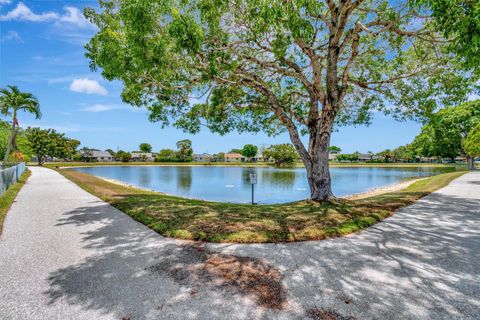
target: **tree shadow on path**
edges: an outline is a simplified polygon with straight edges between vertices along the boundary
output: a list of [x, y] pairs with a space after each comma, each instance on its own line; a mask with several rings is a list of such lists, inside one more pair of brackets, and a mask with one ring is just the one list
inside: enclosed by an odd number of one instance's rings
[[49, 278], [51, 289], [45, 292], [52, 304], [59, 300], [104, 314], [133, 319], [293, 319], [315, 314], [315, 310], [329, 310], [340, 319], [354, 317], [358, 319], [479, 319], [480, 313], [480, 202], [475, 199], [461, 198], [445, 194], [433, 194], [402, 210], [392, 217], [364, 231], [344, 238], [298, 243], [243, 245], [221, 244], [201, 245], [162, 237], [109, 206], [103, 204], [80, 208], [66, 214], [57, 227], [74, 224], [83, 230], [83, 247], [97, 251], [82, 263], [54, 271]]
[[215, 250], [267, 260], [284, 273], [284, 283], [290, 295], [294, 296], [303, 309], [311, 312], [318, 308], [322, 310], [331, 310], [344, 317], [354, 316], [358, 319], [480, 319], [480, 233], [478, 227], [480, 223], [480, 200], [463, 198], [445, 194], [432, 194], [409, 207], [402, 209], [390, 218], [363, 231], [346, 237], [319, 241], [285, 244], [260, 244], [252, 246], [238, 245], [209, 245]]
[[103, 204], [79, 208], [67, 213], [56, 225], [60, 228], [65, 225], [75, 225], [82, 230], [83, 242], [81, 247], [96, 251], [81, 263], [57, 270], [49, 275], [50, 288], [46, 293], [50, 304], [56, 304], [59, 300], [90, 310], [95, 310], [104, 315], [112, 315], [116, 318], [135, 319], [222, 319], [229, 314], [236, 319], [268, 318], [274, 317], [284, 308], [286, 301], [286, 293], [282, 283], [282, 274], [264, 260], [210, 252], [202, 245], [197, 243], [164, 238], [111, 207]]

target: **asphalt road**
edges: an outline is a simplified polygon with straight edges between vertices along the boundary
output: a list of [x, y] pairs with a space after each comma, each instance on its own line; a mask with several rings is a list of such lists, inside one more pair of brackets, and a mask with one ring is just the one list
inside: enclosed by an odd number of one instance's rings
[[301, 243], [242, 245], [214, 244], [204, 245], [164, 238], [80, 188], [54, 171], [33, 166], [32, 175], [20, 193], [7, 216], [0, 240], [0, 319], [304, 319], [310, 316], [320, 319], [329, 312], [339, 319], [352, 317], [356, 319], [480, 319], [480, 172], [466, 174], [446, 187], [399, 211], [392, 217], [362, 232], [342, 238]]

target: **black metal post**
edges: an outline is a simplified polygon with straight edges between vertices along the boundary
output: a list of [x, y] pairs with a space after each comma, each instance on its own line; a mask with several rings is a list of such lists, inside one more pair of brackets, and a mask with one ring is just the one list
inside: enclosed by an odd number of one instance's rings
[[252, 201], [251, 199], [252, 202], [252, 206], [254, 203], [254, 184], [253, 183], [251, 184], [252, 188]]

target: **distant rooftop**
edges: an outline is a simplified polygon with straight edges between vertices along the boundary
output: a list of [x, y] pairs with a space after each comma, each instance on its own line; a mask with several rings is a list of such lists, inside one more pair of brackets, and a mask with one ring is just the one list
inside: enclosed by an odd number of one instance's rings
[[97, 158], [98, 157], [112, 157], [112, 156], [108, 151], [94, 150], [82, 150], [79, 152], [83, 155], [87, 155], [88, 156]]

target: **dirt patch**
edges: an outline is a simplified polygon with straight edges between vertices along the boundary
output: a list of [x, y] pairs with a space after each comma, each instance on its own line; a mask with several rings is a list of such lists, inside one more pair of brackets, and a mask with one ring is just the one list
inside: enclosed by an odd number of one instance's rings
[[[209, 252], [202, 246], [184, 245], [167, 253], [166, 259], [145, 269], [152, 273], [166, 274], [180, 284], [193, 286], [200, 288], [211, 286], [248, 296], [260, 306], [272, 309], [282, 309], [286, 301], [286, 291], [281, 282], [282, 274], [272, 266], [258, 259]], [[200, 294], [197, 290], [193, 290], [194, 295]]]
[[356, 320], [354, 317], [341, 315], [335, 311], [321, 308], [320, 308], [315, 307], [308, 310], [307, 311], [307, 315], [309, 319], [318, 320]]

